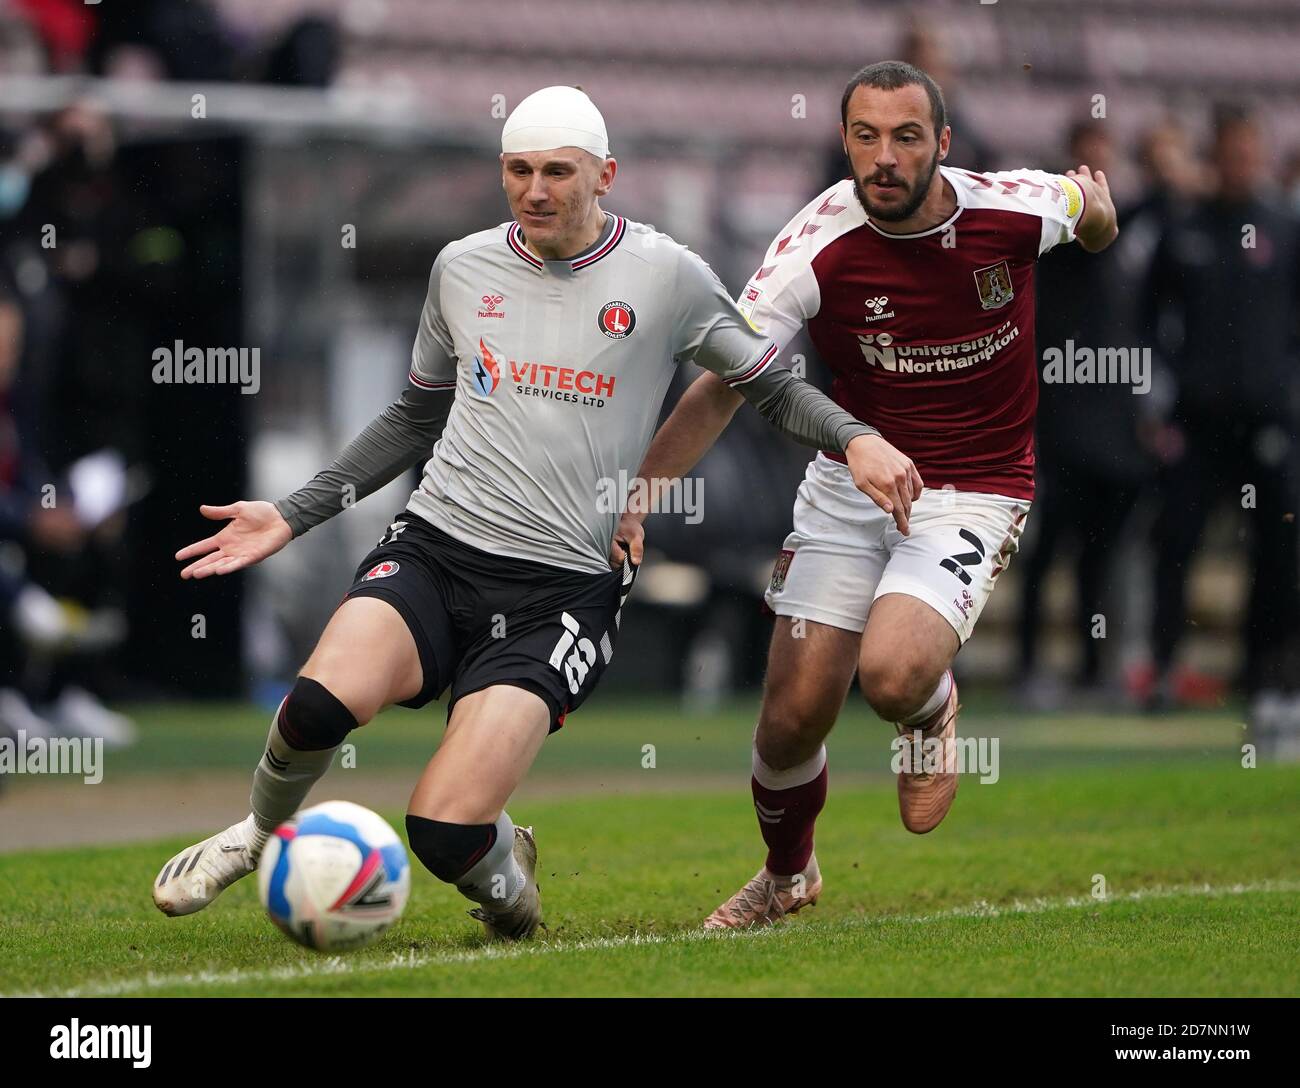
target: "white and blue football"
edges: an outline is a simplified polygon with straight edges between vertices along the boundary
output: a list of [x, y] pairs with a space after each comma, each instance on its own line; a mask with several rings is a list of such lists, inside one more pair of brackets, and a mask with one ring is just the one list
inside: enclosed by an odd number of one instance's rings
[[293, 940], [312, 949], [331, 952], [359, 948], [379, 938], [401, 915], [409, 897], [410, 869], [404, 845], [389, 824], [373, 811], [346, 801], [330, 801], [302, 810], [274, 832], [262, 852], [258, 868], [259, 899], [276, 925]]

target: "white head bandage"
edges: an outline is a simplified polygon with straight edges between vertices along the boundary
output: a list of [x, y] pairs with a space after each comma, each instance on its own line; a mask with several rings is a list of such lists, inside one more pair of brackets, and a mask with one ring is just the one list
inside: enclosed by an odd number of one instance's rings
[[577, 88], [565, 86], [552, 86], [537, 91], [523, 99], [506, 120], [502, 134], [502, 153], [518, 153], [540, 151], [572, 146], [585, 150], [603, 160], [609, 157], [606, 127], [599, 111], [589, 97]]

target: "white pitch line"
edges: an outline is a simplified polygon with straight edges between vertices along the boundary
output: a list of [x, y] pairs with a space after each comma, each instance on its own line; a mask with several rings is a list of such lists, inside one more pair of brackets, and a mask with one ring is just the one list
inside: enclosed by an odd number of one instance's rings
[[[4, 997], [50, 997], [73, 998], [121, 996], [181, 986], [246, 985], [333, 975], [361, 975], [485, 961], [632, 947], [665, 946], [723, 939], [753, 939], [783, 932], [779, 926], [746, 932], [709, 932], [698, 928], [669, 934], [634, 933], [623, 937], [591, 938], [568, 942], [493, 945], [432, 955], [395, 954], [387, 960], [369, 961], [333, 956], [284, 967], [256, 969], [209, 970], [170, 975], [147, 974], [140, 977], [91, 983], [63, 990], [0, 995]], [[1097, 899], [1089, 895], [1016, 901], [1003, 906], [980, 899], [970, 904], [926, 914], [896, 914], [845, 920], [837, 924], [845, 928], [862, 928], [885, 925], [922, 924], [954, 920], [1037, 914], [1059, 909], [1098, 908], [1108, 904], [1183, 897], [1217, 897], [1258, 893], [1300, 892], [1300, 881], [1268, 881], [1218, 886], [1208, 884], [1156, 886]]]

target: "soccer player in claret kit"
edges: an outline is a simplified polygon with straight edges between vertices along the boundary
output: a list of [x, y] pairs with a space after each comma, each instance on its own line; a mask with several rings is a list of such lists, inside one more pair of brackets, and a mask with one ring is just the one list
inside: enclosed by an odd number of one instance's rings
[[[955, 726], [959, 706], [950, 666], [1016, 549], [1032, 501], [1037, 370], [1034, 340], [1034, 263], [1042, 253], [1073, 238], [1091, 252], [1109, 246], [1118, 232], [1105, 178], [1083, 166], [1065, 176], [1028, 169], [982, 175], [941, 165], [950, 139], [940, 88], [912, 65], [890, 61], [868, 66], [851, 79], [842, 99], [842, 133], [852, 175], [812, 200], [780, 233], [738, 301], [756, 327], [783, 348], [803, 324], [832, 373], [835, 401], [872, 426], [907, 459], [892, 482], [878, 490], [858, 491], [840, 453], [825, 449], [809, 464], [765, 599], [776, 619], [753, 755], [752, 793], [768, 859], [758, 873], [705, 921], [709, 928], [767, 925], [815, 901], [823, 885], [813, 849], [814, 825], [827, 793], [826, 740], [856, 675], [867, 702], [905, 738], [897, 787], [902, 822], [913, 833], [930, 832], [947, 814], [957, 789]], [[640, 472], [645, 478], [676, 477], [690, 470], [729, 422], [741, 399], [707, 373], [690, 386], [654, 441]], [[642, 515], [624, 514], [617, 536], [640, 560]]]
[[619, 512], [601, 501], [604, 481], [626, 478], [644, 456], [676, 361], [691, 360], [715, 373], [786, 434], [808, 445], [843, 452], [864, 488], [891, 480], [903, 458], [873, 431], [774, 361], [779, 349], [746, 321], [705, 262], [668, 237], [599, 208], [616, 175], [603, 119], [589, 97], [573, 87], [549, 87], [525, 98], [506, 121], [502, 138], [502, 180], [514, 220], [449, 244], [435, 260], [413, 350], [409, 387], [329, 467], [285, 500], [200, 508], [206, 518], [231, 520], [220, 531], [177, 552], [187, 578], [226, 574], [254, 564], [344, 508], [344, 496], [362, 498], [426, 458], [422, 481], [369, 555], [273, 720], [265, 752], [255, 771], [249, 817], [168, 860], [153, 884], [154, 903], [169, 916], [200, 911], [235, 880], [253, 871], [268, 836], [297, 810], [347, 734], [390, 704], [419, 708], [450, 687], [447, 732], [414, 789], [406, 817], [410, 848], [430, 871], [465, 894], [490, 937], [517, 939], [531, 935], [541, 920], [534, 835], [514, 826], [503, 808], [544, 741], [590, 693], [613, 656], [620, 610], [635, 575], [630, 558], [612, 571], [608, 558]]

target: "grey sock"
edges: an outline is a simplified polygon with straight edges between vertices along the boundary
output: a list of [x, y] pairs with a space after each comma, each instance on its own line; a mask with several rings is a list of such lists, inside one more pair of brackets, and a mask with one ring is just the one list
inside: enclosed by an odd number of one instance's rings
[[523, 889], [526, 879], [514, 856], [514, 825], [508, 814], [503, 811], [496, 822], [497, 837], [492, 847], [476, 864], [461, 877], [456, 886], [463, 895], [490, 910], [498, 911], [506, 909], [515, 903]]
[[281, 708], [277, 708], [269, 733], [266, 748], [254, 774], [250, 803], [260, 841], [256, 844], [259, 850], [271, 833], [298, 810], [313, 785], [327, 770], [338, 746], [321, 750], [303, 751], [290, 747], [281, 735], [278, 723]]

